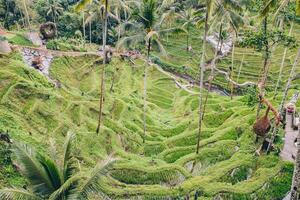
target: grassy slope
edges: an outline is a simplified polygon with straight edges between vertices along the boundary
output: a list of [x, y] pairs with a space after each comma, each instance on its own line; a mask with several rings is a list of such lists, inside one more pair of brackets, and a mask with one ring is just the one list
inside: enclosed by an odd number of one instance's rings
[[[228, 98], [212, 94], [209, 99], [207, 112], [201, 137], [201, 149], [199, 155], [195, 154], [197, 126], [197, 97], [177, 88], [172, 80], [163, 75], [154, 68], [149, 68], [147, 124], [148, 131], [145, 145], [142, 144], [142, 116], [143, 62], [138, 60], [135, 67], [116, 59], [107, 67], [106, 75], [105, 127], [100, 135], [95, 134], [97, 122], [99, 91], [99, 81], [101, 66], [96, 62], [96, 58], [90, 56], [74, 58], [70, 57], [56, 58], [52, 64], [51, 71], [52, 77], [61, 81], [63, 87], [59, 89], [54, 87], [47, 79], [34, 70], [25, 66], [19, 54], [14, 54], [7, 57], [0, 57], [0, 130], [8, 130], [14, 140], [26, 142], [31, 144], [42, 151], [47, 152], [50, 140], [54, 140], [58, 147], [63, 143], [64, 137], [69, 130], [77, 133], [76, 148], [76, 155], [83, 168], [91, 167], [100, 159], [113, 152], [121, 159], [110, 174], [112, 175], [103, 181], [103, 187], [107, 194], [115, 199], [133, 198], [133, 196], [142, 196], [148, 199], [170, 196], [179, 197], [199, 191], [202, 199], [210, 199], [217, 195], [230, 199], [247, 199], [255, 197], [262, 199], [281, 198], [289, 190], [292, 173], [292, 165], [280, 161], [276, 155], [256, 157], [254, 151], [258, 147], [254, 142], [254, 135], [250, 129], [255, 117], [255, 111], [244, 104], [244, 97], [237, 97], [232, 101]], [[1, 185], [20, 185], [19, 177], [6, 178]], [[190, 172], [189, 168], [193, 160], [197, 161], [194, 172]], [[115, 85], [112, 92], [109, 91], [113, 77], [115, 73]], [[6, 172], [0, 168], [1, 175]], [[278, 146], [282, 145], [279, 140]]]
[[[196, 31], [192, 31], [191, 36], [191, 45], [193, 48], [193, 52], [186, 52], [186, 40], [185, 35], [170, 35], [169, 40], [164, 37], [163, 41], [166, 48], [169, 53], [167, 57], [160, 57], [163, 64], [173, 68], [173, 71], [184, 74], [184, 73], [198, 79], [199, 53], [201, 50], [201, 39], [202, 33]], [[246, 81], [258, 82], [258, 75], [261, 70], [263, 62], [262, 54], [251, 48], [246, 48], [236, 47], [234, 55], [234, 70], [233, 79], [236, 80], [243, 56], [245, 56], [240, 76], [238, 82], [242, 83]], [[273, 90], [276, 84], [279, 71], [284, 50], [283, 46], [277, 46], [271, 58], [270, 72], [268, 78], [268, 85], [269, 89]], [[296, 54], [297, 49], [288, 49], [283, 72], [284, 80], [286, 80], [288, 76]], [[229, 71], [229, 67], [231, 66], [232, 55], [230, 52], [229, 55], [216, 65], [224, 71]], [[227, 82], [222, 75], [217, 75], [213, 83], [229, 90]], [[300, 24], [295, 24], [292, 35], [299, 41], [300, 35]], [[208, 60], [214, 57], [213, 48], [208, 47], [206, 54]], [[300, 74], [300, 67], [297, 67], [296, 72]], [[283, 88], [285, 82], [283, 80], [280, 85]], [[286, 32], [288, 33], [290, 27], [286, 27]], [[296, 86], [298, 87], [300, 82], [296, 81]], [[159, 53], [154, 55], [159, 57]]]

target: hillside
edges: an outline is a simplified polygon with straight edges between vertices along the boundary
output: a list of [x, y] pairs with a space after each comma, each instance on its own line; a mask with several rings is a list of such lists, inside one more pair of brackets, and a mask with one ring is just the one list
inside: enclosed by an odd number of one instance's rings
[[0, 0], [0, 200], [300, 200], [300, 121], [299, 112], [300, 100], [300, 1], [272, 0], [214, 0], [208, 1], [178, 0]]
[[[149, 73], [148, 86], [147, 128], [146, 143], [142, 144], [142, 108], [143, 68], [145, 64], [143, 60], [136, 60], [136, 65], [125, 62], [116, 57], [107, 67], [106, 74], [106, 83], [105, 116], [103, 132], [99, 135], [95, 133], [97, 122], [99, 91], [98, 87], [101, 65], [96, 56], [68, 57], [55, 57], [51, 65], [50, 74], [52, 78], [61, 82], [61, 88], [56, 87], [36, 70], [25, 65], [19, 53], [14, 53], [8, 56], [2, 56], [0, 60], [1, 70], [1, 124], [1, 131], [7, 130], [14, 141], [20, 141], [31, 144], [47, 154], [52, 140], [59, 146], [63, 143], [64, 137], [68, 131], [76, 132], [76, 157], [84, 169], [94, 165], [96, 161], [113, 152], [119, 159], [102, 186], [107, 195], [114, 199], [133, 198], [138, 196], [153, 199], [171, 197], [182, 197], [188, 194], [192, 196], [197, 190], [202, 199], [209, 199], [216, 196], [233, 199], [250, 198], [256, 197], [260, 199], [282, 198], [286, 194], [290, 187], [293, 166], [280, 160], [276, 154], [264, 155], [259, 157], [255, 156], [255, 151], [259, 145], [254, 143], [255, 137], [251, 129], [255, 119], [255, 108], [246, 106], [247, 97], [235, 97], [232, 101], [227, 97], [212, 93], [209, 98], [200, 145], [200, 153], [195, 155], [197, 126], [197, 95], [189, 93], [177, 87], [173, 80], [161, 73], [153, 66], [148, 68]], [[24, 182], [11, 171], [12, 176], [5, 176], [2, 185], [13, 185], [17, 179], [20, 185]], [[192, 173], [191, 170], [194, 160], [197, 160]], [[114, 81], [113, 90], [109, 90], [113, 79]], [[1, 169], [2, 177], [6, 171]], [[279, 148], [282, 143], [278, 141]]]

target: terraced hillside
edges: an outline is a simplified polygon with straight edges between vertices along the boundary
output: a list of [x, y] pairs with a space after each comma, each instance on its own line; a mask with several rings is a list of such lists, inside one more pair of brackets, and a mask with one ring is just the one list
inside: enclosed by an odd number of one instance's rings
[[[199, 55], [201, 53], [202, 33], [194, 30], [191, 34], [191, 45], [193, 49], [190, 53], [186, 51], [186, 42], [185, 35], [179, 34], [174, 34], [169, 36], [167, 41], [165, 37], [163, 41], [168, 53], [168, 57], [164, 57], [158, 54], [153, 55], [159, 59], [158, 63], [167, 70], [173, 71], [180, 74], [188, 75], [194, 79], [198, 79], [199, 75]], [[260, 74], [263, 61], [262, 52], [257, 52], [252, 48], [244, 48], [235, 44], [233, 72], [232, 79], [240, 83], [247, 81], [257, 82]], [[279, 45], [274, 50], [273, 54], [271, 55], [270, 70], [268, 75], [267, 84], [270, 90], [274, 90], [277, 80], [281, 65], [282, 59], [284, 52], [284, 47]], [[283, 73], [283, 80], [286, 80], [288, 76], [296, 55], [297, 49], [288, 48], [284, 64]], [[218, 68], [229, 73], [229, 69], [232, 65], [232, 52], [230, 52], [217, 63]], [[228, 83], [223, 75], [217, 74], [213, 84], [230, 91]], [[300, 29], [298, 24], [295, 24], [291, 35], [299, 42], [300, 35], [299, 31]], [[214, 57], [214, 50], [208, 42], [209, 49], [205, 52], [208, 61]], [[207, 70], [205, 79], [206, 81], [209, 73], [211, 73]], [[300, 73], [299, 67], [296, 68], [296, 74]], [[288, 34], [290, 27], [286, 27], [286, 34]], [[294, 82], [299, 84], [299, 80]], [[284, 81], [280, 82], [284, 84]], [[157, 58], [152, 59], [157, 60]]]
[[[0, 57], [0, 131], [8, 131], [14, 140], [31, 144], [46, 154], [50, 154], [49, 147], [52, 139], [60, 146], [69, 130], [76, 133], [76, 156], [83, 170], [93, 166], [99, 160], [112, 153], [118, 160], [113, 169], [101, 184], [105, 193], [112, 199], [181, 199], [198, 194], [199, 199], [212, 199], [217, 196], [226, 199], [280, 199], [289, 191], [294, 165], [280, 160], [279, 156], [274, 152], [269, 155], [255, 156], [255, 150], [260, 145], [254, 143], [255, 137], [251, 130], [255, 117], [255, 108], [246, 106], [247, 97], [235, 97], [232, 101], [227, 97], [214, 94], [210, 95], [201, 138], [199, 154], [195, 154], [197, 127], [197, 95], [189, 93], [177, 87], [172, 79], [158, 71], [154, 66], [148, 68], [149, 73], [148, 86], [147, 132], [145, 145], [142, 143], [143, 79], [143, 70], [145, 63], [141, 60], [136, 60], [135, 66], [115, 58], [106, 68], [106, 88], [104, 128], [100, 135], [96, 135], [99, 93], [99, 79], [102, 66], [99, 58], [94, 56], [72, 57], [56, 57], [52, 63], [50, 73], [52, 78], [60, 81], [61, 87], [57, 88], [45, 77], [32, 68], [25, 65], [19, 53]], [[3, 181], [2, 186], [27, 184], [11, 167], [5, 165], [0, 171]], [[278, 137], [276, 145], [280, 148], [283, 142]]]

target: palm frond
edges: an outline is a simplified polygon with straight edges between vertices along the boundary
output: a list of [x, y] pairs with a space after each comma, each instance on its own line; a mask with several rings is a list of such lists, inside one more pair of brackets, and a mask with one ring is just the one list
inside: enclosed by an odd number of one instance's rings
[[78, 12], [82, 11], [86, 6], [92, 2], [92, 0], [80, 0], [80, 1], [75, 7], [75, 11]]
[[224, 7], [229, 10], [238, 12], [242, 12], [243, 10], [242, 5], [238, 2], [240, 1], [232, 0], [223, 0], [224, 3], [223, 4]]
[[94, 169], [92, 170], [90, 174], [86, 176], [86, 178], [80, 186], [80, 187], [77, 192], [78, 196], [78, 199], [87, 199], [88, 195], [92, 193], [98, 194], [102, 194], [102, 188], [100, 184], [98, 183], [100, 182], [102, 177], [105, 176], [107, 176], [108, 173], [112, 168], [115, 161], [112, 157], [113, 156], [110, 156], [104, 160], [96, 165]]
[[72, 163], [72, 156], [71, 151], [72, 147], [72, 143], [75, 137], [76, 136], [72, 133], [70, 131], [67, 135], [66, 140], [63, 147], [63, 157], [62, 164], [63, 180], [65, 181], [73, 174], [75, 167], [74, 168], [74, 163]]
[[37, 159], [37, 153], [31, 148], [27, 145], [21, 144], [15, 144], [13, 150], [17, 158], [18, 163], [21, 165], [21, 173], [26, 177], [33, 187], [33, 192], [34, 192], [40, 195], [45, 196], [50, 195], [55, 189], [50, 178], [46, 172], [44, 168]]
[[279, 5], [279, 6], [276, 11], [273, 17], [276, 18], [278, 16], [279, 12], [283, 10], [286, 5], [287, 7], [287, 4], [291, 1], [289, 0], [282, 0]]
[[173, 3], [174, 5], [175, 1], [176, 0], [162, 0], [162, 2], [160, 6], [159, 10], [163, 10], [162, 11], [167, 8], [171, 7]]
[[143, 41], [144, 39], [144, 34], [138, 34], [131, 36], [127, 36], [120, 39], [117, 44], [116, 47], [116, 49], [121, 49], [119, 48], [124, 47], [126, 48], [130, 46], [131, 45], [133, 45]]
[[11, 188], [5, 188], [0, 190], [0, 199], [3, 200], [41, 200], [43, 199], [39, 197], [32, 193], [28, 191], [23, 189]]
[[260, 17], [265, 17], [276, 4], [277, 2], [277, 0], [269, 0], [265, 6], [260, 13]]
[[167, 55], [168, 55], [166, 50], [165, 49], [163, 45], [159, 39], [160, 38], [155, 38], [153, 41], [153, 43], [157, 45], [159, 52], [163, 55], [161, 56], [167, 57]]
[[38, 154], [37, 157], [37, 159], [44, 169], [46, 173], [48, 178], [50, 179], [52, 187], [56, 190], [57, 189], [60, 187], [63, 181], [62, 179], [62, 175], [59, 170], [58, 167], [54, 161], [45, 156], [41, 154]]
[[51, 195], [48, 199], [48, 200], [52, 200], [63, 199], [61, 198], [65, 195], [70, 199], [77, 199], [75, 198], [70, 198], [72, 197], [76, 194], [76, 190], [75, 188], [77, 187], [80, 180], [83, 179], [83, 176], [79, 175], [75, 175], [70, 178], [65, 182], [64, 183], [61, 187], [51, 194]]

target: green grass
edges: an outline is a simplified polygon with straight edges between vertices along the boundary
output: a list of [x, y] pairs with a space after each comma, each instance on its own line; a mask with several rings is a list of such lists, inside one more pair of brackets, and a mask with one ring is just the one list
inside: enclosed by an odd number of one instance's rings
[[16, 45], [29, 46], [33, 46], [32, 42], [26, 38], [23, 34], [19, 33], [17, 34], [12, 37], [8, 39], [9, 42]]
[[[143, 135], [143, 67], [144, 61], [136, 60], [137, 66], [132, 66], [116, 57], [106, 68], [106, 87], [104, 113], [104, 125], [100, 134], [96, 135], [100, 93], [99, 88], [100, 82], [99, 78], [103, 66], [97, 62], [98, 58], [94, 56], [70, 57], [56, 57], [52, 63], [50, 71], [51, 78], [61, 81], [62, 88], [55, 88], [53, 83], [32, 68], [25, 66], [19, 54], [15, 53], [0, 58], [0, 131], [8, 131], [14, 141], [20, 141], [28, 143], [45, 153], [49, 152], [50, 139], [55, 141], [57, 148], [61, 146], [68, 131], [76, 132], [76, 156], [83, 170], [90, 168], [99, 160], [112, 153], [119, 159], [108, 177], [101, 182], [105, 193], [113, 199], [131, 199], [138, 197], [145, 199], [161, 199], [169, 197], [182, 198], [188, 194], [192, 195], [198, 190], [201, 194], [201, 199], [212, 199], [217, 196], [223, 196], [230, 199], [248, 199], [254, 195], [261, 198], [265, 195], [269, 199], [282, 198], [290, 188], [290, 181], [292, 173], [292, 166], [281, 161], [276, 154], [265, 155], [261, 157], [255, 156], [255, 151], [260, 145], [254, 143], [255, 137], [251, 130], [255, 114], [254, 107], [245, 106], [245, 97], [236, 97], [232, 100], [228, 97], [210, 94], [201, 134], [199, 155], [195, 153], [197, 140], [198, 106], [198, 96], [186, 92], [178, 88], [173, 81], [152, 67], [148, 67], [147, 131], [145, 144], [142, 143]], [[9, 162], [4, 168], [0, 168], [0, 175], [4, 178], [0, 183], [2, 187], [14, 185], [19, 186], [26, 183]], [[109, 91], [114, 77], [115, 81], [113, 91]], [[195, 170], [191, 173], [190, 168], [195, 161]], [[4, 172], [11, 175], [9, 177], [3, 176]], [[291, 89], [289, 96], [295, 91]], [[268, 188], [262, 187], [267, 184]]]

